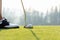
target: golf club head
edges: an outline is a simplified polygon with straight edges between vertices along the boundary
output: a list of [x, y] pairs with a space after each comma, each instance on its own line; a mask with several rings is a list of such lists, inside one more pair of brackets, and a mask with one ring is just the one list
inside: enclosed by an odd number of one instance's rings
[[32, 24], [27, 24], [29, 25], [25, 25], [24, 28], [33, 28]]

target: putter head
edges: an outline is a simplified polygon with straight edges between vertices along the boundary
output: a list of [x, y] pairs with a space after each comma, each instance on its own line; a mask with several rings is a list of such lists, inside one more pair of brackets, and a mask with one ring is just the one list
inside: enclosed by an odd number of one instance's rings
[[33, 28], [32, 24], [27, 24], [29, 25], [25, 25], [24, 28]]

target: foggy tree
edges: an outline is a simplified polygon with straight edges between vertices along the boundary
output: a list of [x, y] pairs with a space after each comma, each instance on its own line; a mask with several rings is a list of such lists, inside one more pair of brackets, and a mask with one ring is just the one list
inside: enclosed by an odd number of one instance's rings
[[57, 19], [58, 21], [58, 11], [56, 6], [54, 12], [51, 12], [50, 15], [50, 20], [52, 25], [57, 25], [58, 24]]

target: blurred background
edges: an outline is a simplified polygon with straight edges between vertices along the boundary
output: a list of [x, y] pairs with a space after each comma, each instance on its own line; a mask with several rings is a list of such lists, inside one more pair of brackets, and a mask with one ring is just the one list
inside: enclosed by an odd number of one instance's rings
[[[60, 0], [22, 0], [23, 2], [26, 13], [26, 22], [27, 24], [40, 25], [60, 25]], [[6, 18], [7, 18], [8, 21], [12, 23], [15, 23], [20, 25], [24, 25], [24, 14], [21, 2], [21, 0], [2, 0], [2, 14], [3, 12], [2, 16]]]

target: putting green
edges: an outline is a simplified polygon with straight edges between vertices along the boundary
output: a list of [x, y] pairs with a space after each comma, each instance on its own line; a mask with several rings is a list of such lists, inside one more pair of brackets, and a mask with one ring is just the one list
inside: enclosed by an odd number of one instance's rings
[[33, 29], [22, 28], [24, 27], [22, 26], [19, 27], [21, 28], [13, 29], [0, 29], [0, 40], [60, 40], [60, 26], [34, 26]]

